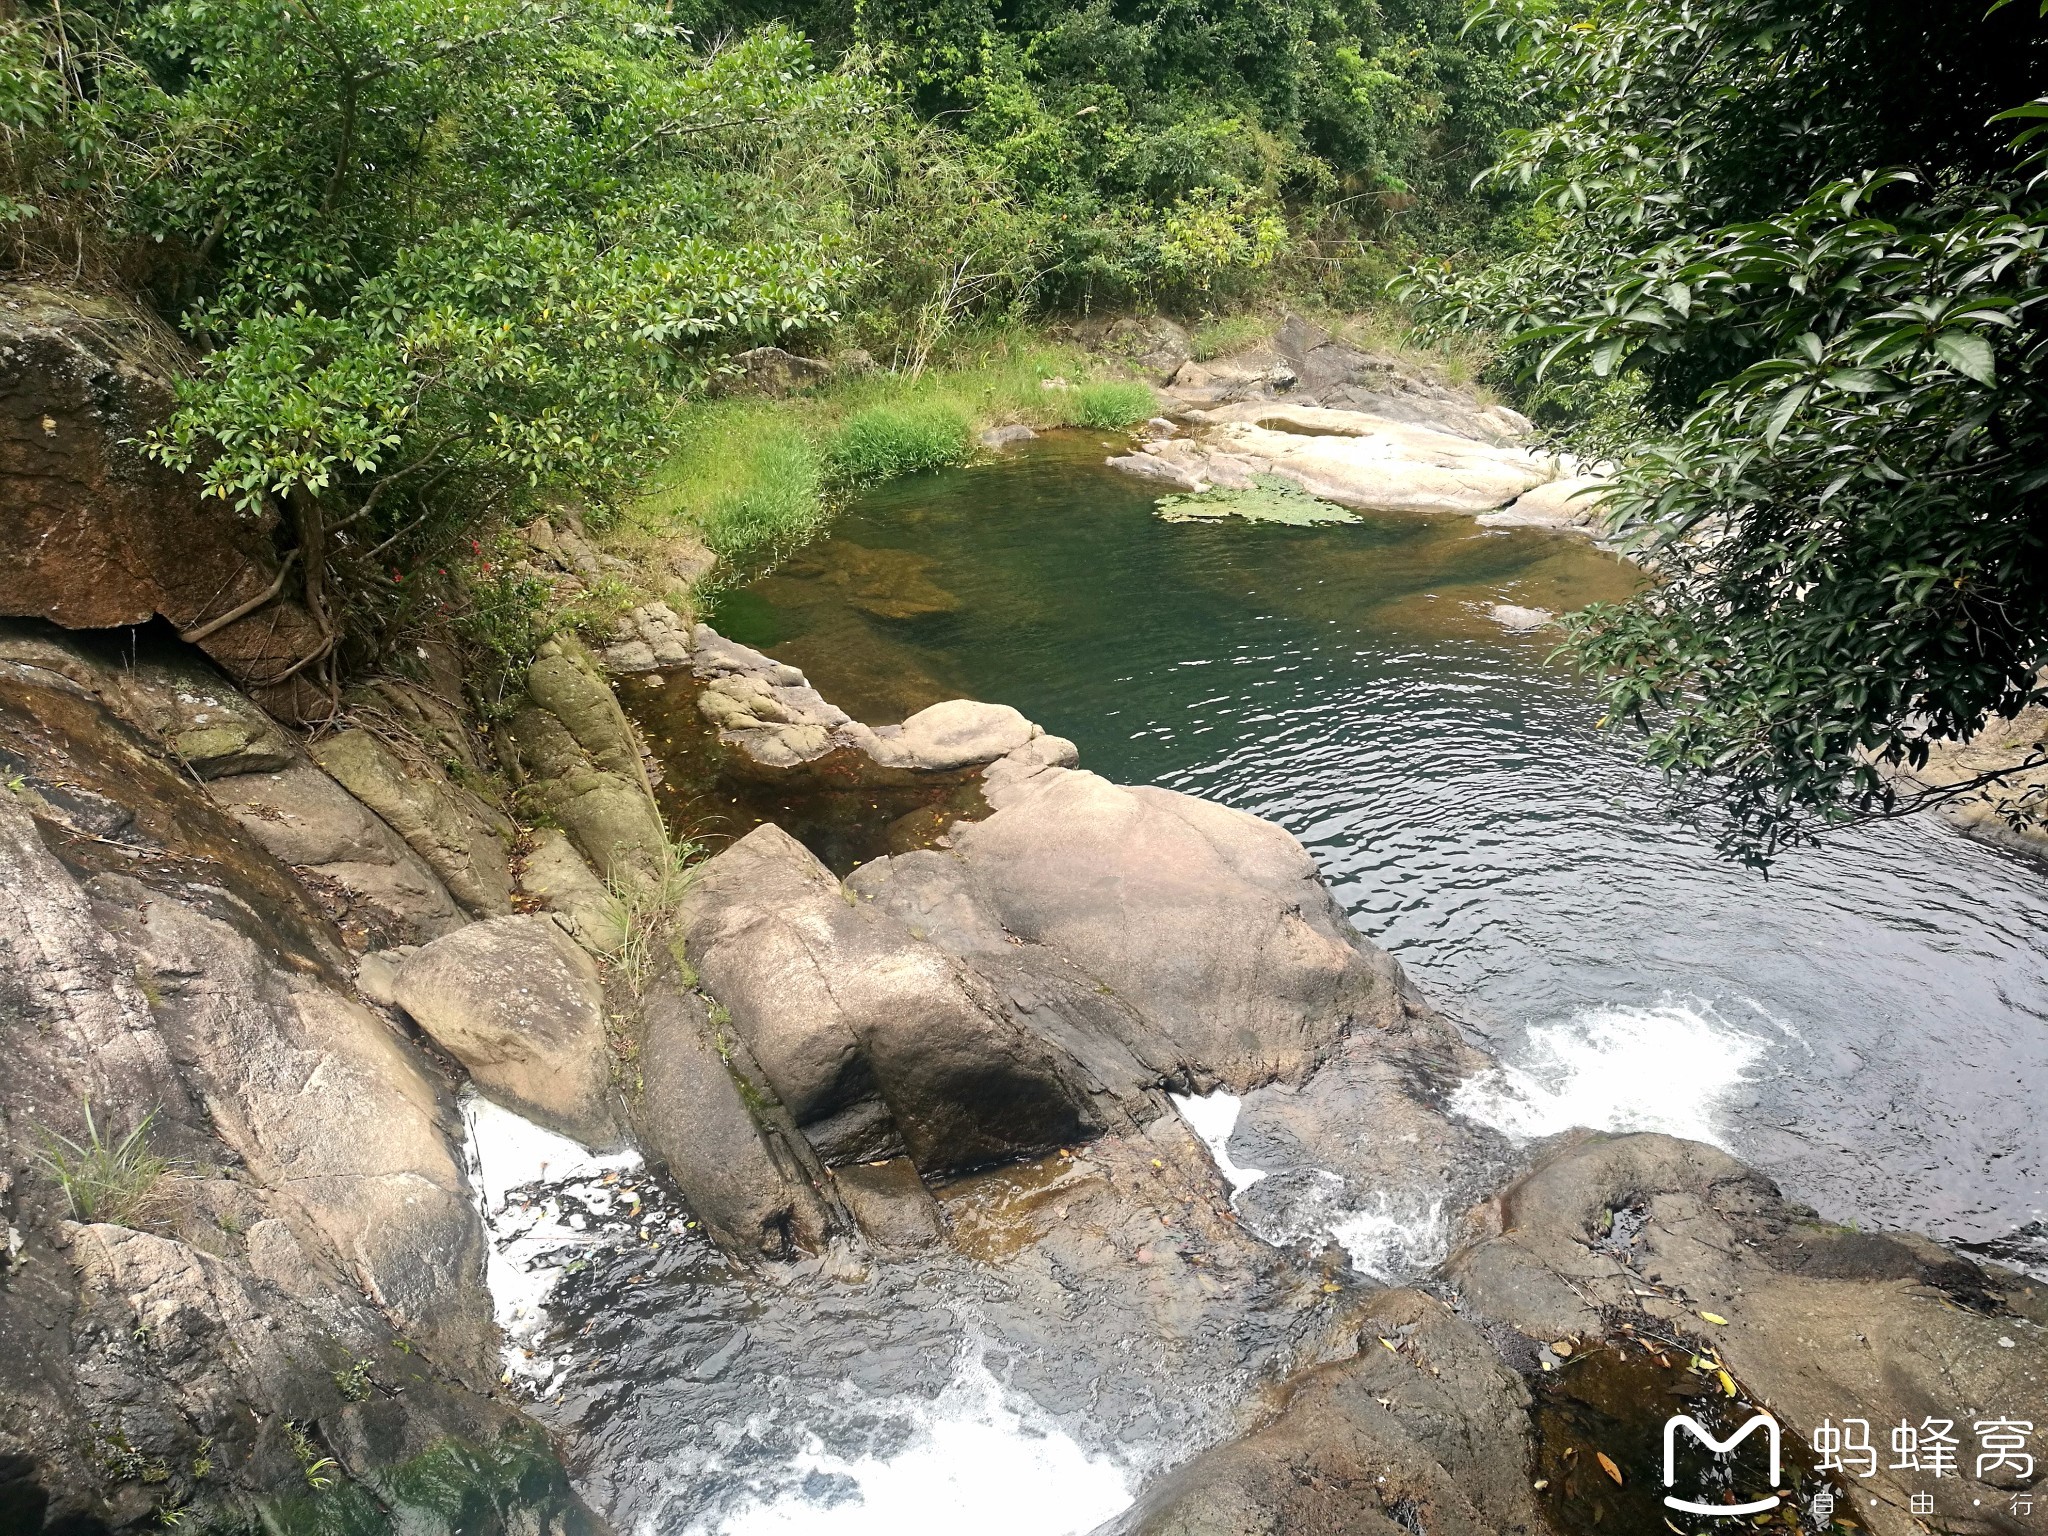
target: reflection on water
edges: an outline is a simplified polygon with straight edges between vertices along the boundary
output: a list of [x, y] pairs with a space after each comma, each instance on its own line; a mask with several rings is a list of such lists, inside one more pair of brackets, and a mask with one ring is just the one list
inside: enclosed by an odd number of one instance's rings
[[1662, 814], [1654, 780], [1626, 746], [1603, 737], [1585, 684], [1547, 660], [1548, 637], [1504, 635], [1484, 614], [1493, 601], [1557, 609], [1625, 594], [1634, 573], [1590, 548], [1526, 530], [1485, 531], [1467, 519], [1374, 518], [1333, 529], [1160, 523], [1146, 486], [1100, 467], [1106, 447], [1084, 434], [1039, 444], [995, 466], [900, 482], [870, 497], [801, 562], [722, 602], [714, 622], [804, 669], [834, 702], [877, 724], [956, 694], [1006, 702], [1080, 745], [1084, 764], [1115, 779], [1193, 791], [1280, 821], [1308, 843], [1353, 919], [1504, 1058], [1506, 1071], [1469, 1089], [1468, 1108], [1513, 1134], [1541, 1134], [1572, 1118], [1669, 1127], [1724, 1142], [1829, 1214], [2004, 1244], [2044, 1207], [2044, 1137], [2027, 1087], [2048, 1082], [2048, 881], [2036, 867], [1916, 821], [1863, 831], [1787, 859], [1768, 881], [1716, 861], [1705, 839]]

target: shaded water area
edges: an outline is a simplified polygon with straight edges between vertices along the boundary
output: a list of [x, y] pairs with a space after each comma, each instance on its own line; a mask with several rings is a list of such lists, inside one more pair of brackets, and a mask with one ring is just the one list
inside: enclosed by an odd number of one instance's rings
[[[1789, 858], [1769, 881], [1717, 862], [1701, 836], [1668, 820], [1630, 747], [1603, 736], [1585, 683], [1546, 661], [1549, 639], [1504, 634], [1484, 613], [1490, 602], [1561, 608], [1629, 591], [1633, 571], [1583, 544], [1451, 518], [1378, 518], [1322, 529], [1160, 522], [1148, 487], [1101, 467], [1112, 445], [1089, 433], [1055, 436], [996, 463], [897, 483], [863, 499], [824, 541], [718, 606], [718, 628], [802, 668], [829, 700], [876, 725], [958, 695], [1008, 703], [1079, 746], [1084, 768], [1200, 794], [1279, 821], [1307, 843], [1352, 919], [1505, 1064], [1448, 1096], [1502, 1148], [1576, 1124], [1669, 1130], [1729, 1146], [1833, 1218], [1911, 1226], [2040, 1266], [2044, 1147], [2031, 1102], [2048, 1069], [2048, 881], [2038, 869], [1924, 823], [1883, 826]], [[979, 1532], [986, 1536], [1077, 1536], [1121, 1509], [1149, 1476], [1258, 1418], [1267, 1384], [1341, 1340], [1363, 1285], [1418, 1276], [1441, 1257], [1452, 1215], [1504, 1167], [1418, 1167], [1403, 1187], [1356, 1187], [1303, 1151], [1355, 1102], [1349, 1057], [1304, 1091], [1182, 1102], [1187, 1124], [968, 1179], [940, 1191], [954, 1243], [905, 1258], [830, 1257], [767, 1275], [729, 1265], [645, 1172], [546, 1199], [513, 1191], [495, 1220], [561, 1276], [512, 1363], [551, 1425], [574, 1433], [580, 1483], [619, 1529], [655, 1536]], [[687, 690], [650, 678], [621, 690], [665, 761], [664, 809], [677, 830], [715, 844], [775, 818], [841, 870], [974, 805], [970, 785], [859, 802], [823, 778], [798, 794], [723, 783]], [[1642, 1511], [1574, 1461], [1589, 1445], [1627, 1448], [1696, 1386], [1684, 1369], [1619, 1357], [1579, 1368], [1544, 1393], [1536, 1427], [1560, 1530], [1635, 1529]], [[1214, 1168], [1237, 1190], [1237, 1221], [1215, 1219]]]

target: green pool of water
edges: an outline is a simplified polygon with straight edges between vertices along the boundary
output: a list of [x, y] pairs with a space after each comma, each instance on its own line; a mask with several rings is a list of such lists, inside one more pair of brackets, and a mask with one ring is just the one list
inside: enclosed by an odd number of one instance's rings
[[1279, 821], [1305, 841], [1351, 915], [1512, 1068], [1482, 1108], [1525, 1134], [1577, 1124], [1659, 1128], [1721, 1140], [1832, 1216], [1918, 1227], [2038, 1264], [2048, 1151], [2022, 1084], [2048, 1082], [2048, 887], [2037, 868], [1919, 821], [1866, 829], [1785, 861], [1768, 881], [1718, 861], [1699, 832], [1672, 820], [1632, 746], [1602, 733], [1588, 686], [1551, 657], [1553, 635], [1508, 635], [1486, 615], [1493, 602], [1558, 609], [1626, 594], [1638, 574], [1588, 545], [1529, 530], [1484, 530], [1471, 519], [1381, 516], [1331, 528], [1167, 523], [1152, 515], [1157, 488], [1103, 466], [1124, 444], [1083, 432], [1042, 440], [991, 464], [896, 482], [861, 500], [822, 541], [715, 607], [717, 627], [804, 669], [829, 699], [874, 724], [958, 695], [1007, 702], [1079, 746], [1084, 768], [1201, 794]]

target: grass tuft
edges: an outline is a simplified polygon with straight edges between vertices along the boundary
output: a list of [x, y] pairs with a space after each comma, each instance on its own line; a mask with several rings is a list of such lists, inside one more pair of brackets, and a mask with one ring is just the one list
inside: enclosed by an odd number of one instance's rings
[[1197, 362], [1205, 362], [1243, 350], [1265, 339], [1275, 329], [1272, 321], [1257, 314], [1238, 314], [1214, 319], [1196, 328], [1190, 337], [1190, 354]]
[[46, 1130], [42, 1134], [46, 1146], [35, 1157], [54, 1175], [66, 1195], [75, 1220], [125, 1225], [148, 1213], [156, 1203], [164, 1177], [172, 1171], [172, 1164], [149, 1149], [147, 1137], [156, 1112], [152, 1110], [125, 1136], [110, 1140], [97, 1125], [88, 1097], [84, 1102], [86, 1138], [83, 1143]]
[[1104, 430], [1121, 430], [1150, 418], [1158, 410], [1154, 391], [1144, 383], [1133, 380], [1105, 380], [1079, 386], [1074, 392], [1073, 425]]
[[671, 839], [666, 843], [659, 868], [651, 876], [622, 873], [608, 881], [613, 918], [621, 938], [607, 957], [636, 998], [643, 992], [678, 906], [694, 875], [694, 867], [705, 851], [699, 844]]
[[948, 401], [932, 400], [870, 407], [847, 418], [831, 448], [830, 463], [834, 479], [849, 486], [873, 484], [911, 474], [964, 463], [972, 450], [972, 422], [966, 413]]

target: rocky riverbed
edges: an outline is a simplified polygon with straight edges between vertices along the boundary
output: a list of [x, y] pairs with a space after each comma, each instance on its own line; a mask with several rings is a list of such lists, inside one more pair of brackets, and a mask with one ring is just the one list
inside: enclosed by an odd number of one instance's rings
[[[1346, 919], [1301, 843], [1271, 822], [1170, 790], [1112, 784], [1014, 708], [952, 699], [880, 728], [853, 721], [795, 669], [650, 604], [593, 647], [565, 635], [543, 645], [486, 744], [464, 718], [455, 656], [422, 645], [418, 675], [366, 685], [302, 736], [234, 681], [259, 644], [200, 652], [156, 625], [70, 633], [18, 592], [0, 635], [0, 941], [9, 1063], [0, 1085], [0, 1529], [82, 1532], [210, 1522], [302, 1529], [546, 1532], [816, 1528], [874, 1503], [905, 1527], [945, 1473], [934, 1444], [1032, 1445], [1006, 1501], [1033, 1519], [1034, 1479], [1074, 1495], [1019, 1531], [1371, 1533], [1650, 1530], [1657, 1430], [1681, 1400], [1706, 1424], [1767, 1407], [1787, 1427], [1782, 1499], [1803, 1510], [1824, 1492], [1879, 1535], [2048, 1529], [2023, 1503], [2035, 1471], [1981, 1449], [1984, 1426], [2043, 1418], [2048, 1309], [2037, 1282], [1909, 1236], [1831, 1228], [1719, 1149], [1655, 1134], [1512, 1141], [1455, 1109], [1491, 1061]], [[1803, 1447], [1824, 1423], [1946, 1423], [1977, 1439], [1944, 1476], [1827, 1473]], [[668, 782], [619, 696], [698, 733], [699, 782]], [[43, 485], [36, 516], [59, 531], [107, 513], [105, 456], [91, 474]], [[684, 869], [674, 795], [726, 808], [717, 852]], [[10, 474], [44, 450], [32, 417], [11, 442]], [[535, 530], [535, 558], [580, 544], [574, 528]], [[273, 686], [262, 702], [291, 715], [318, 703]], [[119, 517], [165, 515], [128, 495]]]

